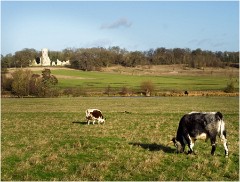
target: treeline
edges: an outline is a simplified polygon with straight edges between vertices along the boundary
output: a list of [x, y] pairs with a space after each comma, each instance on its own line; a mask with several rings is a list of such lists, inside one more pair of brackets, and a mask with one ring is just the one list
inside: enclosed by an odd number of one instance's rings
[[[169, 49], [163, 47], [154, 49], [151, 49], [147, 51], [128, 51], [117, 46], [106, 49], [101, 47], [93, 48], [68, 48], [61, 51], [55, 51], [49, 50], [49, 57], [52, 62], [57, 62], [57, 59], [61, 61], [70, 61], [70, 67], [73, 68], [88, 71], [95, 70], [99, 70], [103, 67], [107, 67], [113, 65], [121, 65], [125, 67], [134, 67], [138, 65], [162, 65], [181, 64], [185, 64], [190, 67], [194, 68], [213, 67], [220, 67], [231, 66], [238, 67], [239, 59], [239, 52], [223, 52], [219, 51], [215, 52], [198, 49], [194, 50], [186, 49], [179, 48]], [[15, 55], [9, 54], [5, 56], [1, 56], [1, 64], [2, 68], [21, 67], [28, 67], [31, 63], [31, 61], [35, 60], [41, 56], [41, 52], [34, 49], [25, 49], [15, 52]]]

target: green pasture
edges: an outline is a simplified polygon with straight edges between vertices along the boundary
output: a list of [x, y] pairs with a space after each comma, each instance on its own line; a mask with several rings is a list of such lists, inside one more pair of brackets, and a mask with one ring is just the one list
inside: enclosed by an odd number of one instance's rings
[[[59, 87], [63, 88], [70, 87], [79, 87], [89, 89], [104, 89], [108, 87], [120, 89], [120, 88], [125, 87], [132, 89], [139, 90], [140, 86], [143, 81], [149, 81], [153, 82], [157, 91], [165, 91], [174, 90], [178, 91], [187, 90], [223, 90], [226, 86], [229, 80], [229, 76], [224, 76], [224, 74], [221, 76], [211, 76], [197, 75], [191, 76], [173, 75], [163, 76], [141, 75], [126, 75], [118, 73], [94, 72], [88, 72], [76, 70], [70, 70], [72, 69], [66, 70], [60, 69], [58, 70], [53, 70], [51, 71], [53, 75], [60, 76], [58, 79], [59, 81]], [[236, 77], [236, 88], [238, 88], [238, 80]], [[65, 79], [64, 76], [68, 76]]]
[[[1, 105], [1, 181], [47, 181], [51, 180], [64, 181], [103, 181], [125, 180], [164, 181], [179, 181], [184, 180], [193, 181], [197, 180], [204, 181], [239, 181], [239, 97], [233, 97], [76, 97], [72, 98], [2, 98]], [[210, 156], [211, 149], [210, 142], [196, 141], [195, 150], [198, 155], [176, 154], [174, 146], [167, 144], [175, 136], [179, 121], [182, 115], [191, 111], [219, 111], [223, 113], [226, 124], [229, 149], [229, 158], [224, 158], [224, 149], [219, 138], [215, 156]], [[86, 108], [100, 108], [107, 119], [105, 125], [86, 125], [85, 118], [85, 112]]]

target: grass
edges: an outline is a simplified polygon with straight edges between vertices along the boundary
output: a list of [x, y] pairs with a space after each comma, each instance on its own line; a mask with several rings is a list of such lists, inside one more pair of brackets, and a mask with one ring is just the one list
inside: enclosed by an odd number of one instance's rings
[[[1, 180], [21, 181], [25, 180], [34, 181], [61, 180], [65, 181], [100, 180], [152, 180], [178, 180], [194, 180], [235, 181], [239, 180], [239, 97], [152, 97], [148, 98], [142, 97], [128, 98], [114, 97], [79, 97], [77, 98], [60, 98], [46, 99], [42, 98], [2, 99], [1, 148]], [[176, 132], [179, 120], [183, 114], [192, 111], [221, 111], [224, 115], [226, 123], [230, 155], [228, 159], [224, 158], [224, 149], [219, 138], [215, 157], [210, 155], [211, 147], [209, 142], [197, 141], [195, 147], [197, 155], [176, 154], [173, 146], [167, 144]], [[100, 108], [107, 119], [105, 125], [86, 125], [84, 111], [88, 108]]]
[[[229, 76], [225, 74], [219, 75], [203, 75], [199, 74], [187, 75], [130, 75], [118, 73], [100, 72], [86, 72], [77, 70], [67, 69], [52, 69], [52, 74], [57, 76], [59, 81], [59, 87], [63, 88], [70, 87], [79, 87], [92, 90], [94, 89], [103, 90], [110, 85], [112, 89], [113, 88], [118, 89], [124, 87], [128, 87], [132, 89], [139, 89], [142, 82], [149, 80], [153, 82], [156, 87], [156, 90], [161, 91], [178, 90], [182, 91], [183, 90], [223, 90], [226, 86], [229, 79]], [[238, 88], [238, 84], [236, 84], [236, 88]], [[236, 82], [238, 83], [238, 78]], [[40, 71], [37, 72], [40, 73]]]

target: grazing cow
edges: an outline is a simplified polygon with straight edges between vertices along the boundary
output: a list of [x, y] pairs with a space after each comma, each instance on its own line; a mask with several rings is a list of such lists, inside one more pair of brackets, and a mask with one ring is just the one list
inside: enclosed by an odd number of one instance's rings
[[93, 121], [93, 125], [97, 119], [99, 125], [99, 123], [105, 123], [105, 118], [103, 118], [102, 112], [100, 110], [96, 109], [87, 109], [86, 112], [86, 117], [88, 125], [90, 124], [90, 121]]
[[172, 141], [177, 149], [177, 152], [184, 152], [185, 146], [187, 144], [189, 148], [188, 154], [194, 153], [193, 150], [194, 142], [198, 139], [203, 139], [207, 140], [209, 138], [211, 142], [212, 148], [211, 153], [213, 156], [216, 148], [216, 139], [217, 135], [220, 137], [223, 142], [226, 158], [228, 155], [228, 149], [226, 136], [225, 123], [223, 119], [223, 115], [219, 112], [191, 112], [191, 113], [184, 115], [181, 119], [179, 123], [179, 124], [176, 137], [173, 138]]

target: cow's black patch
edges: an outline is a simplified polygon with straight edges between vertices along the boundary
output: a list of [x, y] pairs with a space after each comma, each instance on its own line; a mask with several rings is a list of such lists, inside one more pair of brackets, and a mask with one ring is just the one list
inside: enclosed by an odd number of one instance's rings
[[[96, 110], [92, 111], [94, 112], [90, 112], [91, 115], [96, 118], [102, 118], [103, 120], [103, 116], [101, 112], [102, 111]], [[88, 119], [88, 118], [87, 117], [87, 119]]]

